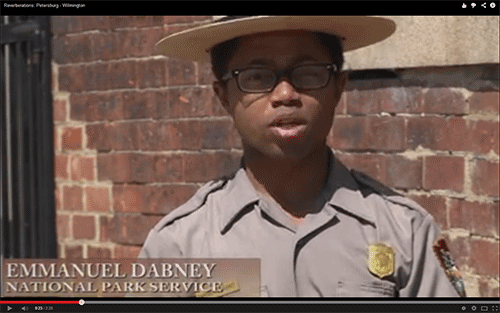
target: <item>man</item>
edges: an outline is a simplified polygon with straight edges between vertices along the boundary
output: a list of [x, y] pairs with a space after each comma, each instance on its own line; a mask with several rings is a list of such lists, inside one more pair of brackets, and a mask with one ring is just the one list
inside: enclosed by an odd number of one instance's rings
[[213, 23], [166, 37], [157, 46], [166, 55], [205, 61], [210, 54], [216, 80], [213, 87], [221, 103], [233, 119], [241, 138], [244, 152], [240, 168], [232, 177], [210, 182], [203, 187], [185, 204], [166, 216], [150, 233], [140, 254], [144, 258], [177, 257], [218, 258], [229, 257], [261, 259], [262, 294], [270, 296], [373, 296], [378, 297], [455, 296], [464, 295], [463, 285], [443, 241], [437, 241], [439, 232], [431, 215], [418, 205], [360, 173], [347, 170], [336, 158], [325, 142], [332, 125], [335, 111], [346, 82], [346, 76], [342, 72], [343, 52], [372, 44], [390, 36], [395, 30], [394, 22], [386, 19], [363, 17], [263, 17], [227, 18]]

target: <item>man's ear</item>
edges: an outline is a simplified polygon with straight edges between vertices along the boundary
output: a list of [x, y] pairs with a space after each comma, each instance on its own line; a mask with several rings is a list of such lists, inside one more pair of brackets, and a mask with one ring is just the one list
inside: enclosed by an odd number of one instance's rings
[[229, 114], [231, 114], [231, 109], [229, 103], [227, 90], [227, 86], [224, 84], [218, 81], [214, 81], [213, 84], [213, 89], [219, 100], [222, 105]]
[[338, 105], [343, 92], [344, 92], [346, 84], [347, 84], [347, 76], [346, 72], [340, 72], [337, 77], [335, 77], [335, 103], [335, 107]]

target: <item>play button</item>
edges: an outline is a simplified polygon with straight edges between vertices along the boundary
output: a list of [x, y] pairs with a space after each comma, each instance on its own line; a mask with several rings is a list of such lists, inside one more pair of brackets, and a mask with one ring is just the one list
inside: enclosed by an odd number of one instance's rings
[[12, 309], [12, 307], [8, 306], [7, 307], [7, 311], [13, 310]]

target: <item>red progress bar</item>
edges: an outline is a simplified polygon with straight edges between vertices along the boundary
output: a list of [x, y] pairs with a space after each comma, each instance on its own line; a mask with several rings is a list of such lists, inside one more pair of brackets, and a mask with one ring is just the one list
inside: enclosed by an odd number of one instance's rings
[[0, 301], [0, 304], [79, 304], [79, 301]]

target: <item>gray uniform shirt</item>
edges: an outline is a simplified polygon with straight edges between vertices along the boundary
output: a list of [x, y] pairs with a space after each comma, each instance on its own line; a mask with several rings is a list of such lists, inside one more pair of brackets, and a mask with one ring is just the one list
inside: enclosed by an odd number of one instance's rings
[[[331, 154], [327, 185], [317, 202], [324, 207], [318, 213], [306, 215], [303, 222], [297, 227], [274, 202], [259, 195], [249, 180], [244, 169], [239, 169], [232, 178], [211, 182], [200, 188], [189, 201], [166, 216], [151, 230], [138, 257], [150, 258], [259, 258], [261, 262], [261, 280], [263, 295], [282, 297], [311, 296], [404, 297], [454, 297], [458, 294], [432, 250], [432, 245], [439, 235], [439, 231], [432, 216], [416, 203], [393, 192], [367, 177], [348, 170]], [[387, 245], [394, 253], [394, 269], [390, 275], [381, 277], [372, 273], [368, 266], [369, 253], [368, 246], [380, 243]]]

